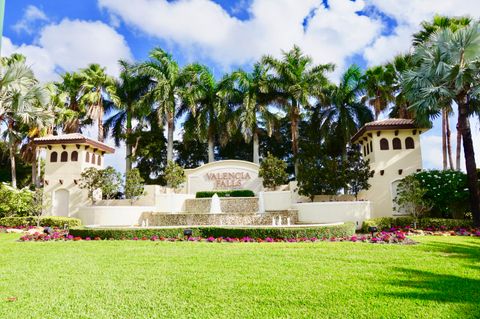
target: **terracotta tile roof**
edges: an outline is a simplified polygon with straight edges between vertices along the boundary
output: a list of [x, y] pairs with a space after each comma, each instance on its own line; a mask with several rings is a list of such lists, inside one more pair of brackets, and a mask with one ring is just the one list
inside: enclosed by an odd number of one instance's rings
[[390, 118], [392, 119], [387, 119], [376, 121], [366, 123], [351, 139], [352, 144], [366, 132], [374, 130], [385, 130], [408, 129], [417, 129], [420, 127], [417, 127], [414, 120], [410, 119], [402, 119]]
[[96, 148], [107, 153], [114, 153], [115, 149], [103, 143], [93, 139], [88, 138], [83, 135], [79, 133], [69, 133], [71, 134], [55, 135], [51, 135], [34, 139], [34, 143], [38, 145], [43, 145], [66, 144], [75, 144], [88, 145], [94, 148]]

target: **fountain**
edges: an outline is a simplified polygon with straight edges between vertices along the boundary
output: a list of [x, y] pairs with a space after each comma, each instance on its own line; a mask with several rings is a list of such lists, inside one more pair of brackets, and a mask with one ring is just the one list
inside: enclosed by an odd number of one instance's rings
[[211, 201], [210, 214], [218, 214], [222, 213], [221, 209], [221, 205], [219, 196], [216, 193], [212, 196]]

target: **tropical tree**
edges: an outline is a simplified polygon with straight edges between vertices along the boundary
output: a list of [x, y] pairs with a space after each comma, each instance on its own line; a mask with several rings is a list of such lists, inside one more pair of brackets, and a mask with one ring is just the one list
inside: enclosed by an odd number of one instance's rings
[[155, 48], [150, 53], [150, 59], [139, 66], [139, 70], [141, 74], [150, 77], [150, 82], [149, 89], [142, 99], [142, 103], [149, 105], [155, 105], [154, 111], [157, 115], [159, 123], [166, 123], [167, 129], [167, 161], [173, 160], [173, 144], [177, 106], [180, 102], [184, 80], [182, 77], [181, 70], [177, 63], [170, 54], [159, 48]]
[[[85, 107], [80, 103], [82, 92], [83, 77], [78, 73], [72, 72], [66, 72], [61, 75], [61, 81], [55, 83], [56, 89], [55, 99], [57, 100], [57, 105], [63, 102], [64, 105], [66, 105], [68, 110], [73, 113], [70, 119], [62, 122], [62, 127], [63, 133], [79, 133], [81, 130], [81, 120], [86, 116]], [[53, 91], [52, 87], [51, 91]]]
[[375, 116], [375, 120], [378, 120], [380, 113], [386, 110], [390, 102], [394, 100], [392, 84], [393, 80], [393, 74], [389, 70], [389, 69], [382, 65], [367, 69], [364, 76], [364, 81], [366, 93], [364, 98], [374, 111]]
[[134, 129], [133, 125], [134, 121], [143, 122], [145, 117], [150, 111], [150, 105], [140, 104], [141, 97], [147, 93], [150, 80], [147, 76], [140, 75], [136, 66], [131, 64], [126, 61], [120, 60], [119, 62], [121, 69], [119, 79], [115, 84], [115, 90], [117, 98], [117, 103], [107, 102], [113, 104], [112, 107], [117, 111], [104, 122], [104, 128], [106, 137], [110, 131], [115, 141], [117, 148], [120, 144], [120, 141], [124, 140], [126, 147], [126, 173], [132, 169], [132, 161], [134, 141], [132, 135]]
[[422, 111], [434, 108], [448, 100], [453, 101], [457, 104], [457, 111], [459, 115], [458, 128], [462, 134], [464, 152], [470, 195], [470, 202], [475, 224], [480, 226], [480, 215], [478, 183], [474, 150], [469, 120], [473, 103], [480, 98], [480, 25], [476, 22], [468, 26], [454, 31], [450, 29], [443, 29], [432, 34], [427, 42], [416, 47], [413, 54], [416, 67], [405, 73], [404, 82], [404, 87], [412, 104], [413, 108]]
[[8, 142], [11, 167], [12, 186], [16, 189], [16, 171], [15, 156], [18, 144], [22, 141], [22, 128], [24, 129], [26, 125], [32, 125], [38, 127], [44, 127], [46, 122], [53, 118], [52, 114], [44, 108], [48, 101], [49, 96], [45, 88], [39, 85], [30, 67], [25, 64], [25, 60], [14, 55], [11, 59], [3, 59], [0, 68], [0, 122], [7, 128], [3, 134], [4, 139]]
[[177, 117], [187, 114], [184, 126], [184, 139], [187, 141], [194, 141], [207, 142], [208, 148], [208, 162], [214, 162], [214, 152], [216, 136], [221, 135], [225, 137], [226, 133], [221, 131], [226, 122], [227, 112], [227, 106], [224, 99], [219, 95], [220, 85], [215, 79], [210, 70], [205, 66], [197, 64], [193, 64], [186, 67], [183, 71], [184, 80], [187, 82], [181, 90], [182, 102], [178, 112]]
[[268, 136], [271, 136], [276, 123], [278, 119], [276, 114], [273, 113], [269, 107], [269, 103], [273, 102], [274, 96], [271, 92], [268, 72], [266, 67], [260, 63], [256, 63], [250, 73], [243, 70], [237, 70], [230, 75], [233, 81], [232, 90], [232, 97], [236, 98], [236, 103], [239, 107], [235, 110], [233, 118], [236, 123], [240, 125], [240, 130], [247, 144], [253, 139], [253, 162], [259, 165], [259, 134], [263, 131], [260, 127], [264, 128]]
[[115, 88], [116, 88], [114, 78], [108, 75], [107, 75], [104, 68], [97, 64], [90, 64], [87, 68], [81, 69], [80, 74], [82, 81], [82, 92], [80, 101], [87, 109], [86, 114], [88, 118], [94, 121], [97, 121], [98, 129], [98, 140], [102, 143], [104, 140], [103, 118], [105, 111], [104, 96], [108, 94], [109, 99], [116, 104], [120, 104], [116, 95]]
[[338, 85], [331, 85], [326, 91], [325, 97], [320, 102], [319, 108], [320, 128], [322, 135], [333, 139], [333, 144], [337, 145], [343, 157], [346, 158], [347, 152], [347, 146], [351, 138], [364, 124], [373, 120], [373, 115], [369, 107], [362, 103], [362, 97], [364, 90], [364, 84], [362, 74], [358, 66], [354, 65], [347, 69], [342, 76]]
[[304, 54], [298, 46], [294, 46], [289, 52], [283, 52], [282, 59], [277, 59], [271, 56], [264, 56], [261, 61], [273, 74], [270, 80], [272, 90], [277, 95], [276, 102], [285, 112], [290, 120], [292, 143], [292, 151], [295, 163], [295, 175], [298, 175], [298, 161], [297, 157], [299, 150], [299, 145], [298, 140], [299, 136], [299, 123], [303, 109], [308, 109], [311, 104], [310, 102], [312, 97], [316, 97], [322, 95], [322, 90], [327, 86], [329, 82], [325, 75], [326, 72], [332, 71], [334, 68], [333, 64], [314, 65], [311, 57]]
[[[432, 22], [428, 21], [421, 22], [422, 30], [421, 30], [413, 35], [413, 45], [417, 46], [429, 40], [430, 36], [436, 31], [447, 28], [455, 32], [455, 31], [468, 25], [472, 22], [472, 19], [468, 17], [450, 17], [435, 15]], [[452, 155], [449, 120], [449, 116], [453, 111], [451, 104], [447, 101], [441, 109], [442, 119], [442, 140], [443, 162], [443, 169], [447, 169], [447, 153], [451, 170], [454, 168], [453, 164]], [[456, 169], [460, 171], [460, 161], [461, 145], [462, 139], [460, 130], [457, 127], [456, 150]]]

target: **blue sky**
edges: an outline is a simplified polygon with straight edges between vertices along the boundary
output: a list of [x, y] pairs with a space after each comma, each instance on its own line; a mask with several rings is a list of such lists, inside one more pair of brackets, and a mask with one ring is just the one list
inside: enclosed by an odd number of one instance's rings
[[[347, 66], [355, 62], [363, 68], [388, 61], [397, 54], [409, 50], [411, 34], [417, 30], [421, 21], [428, 20], [435, 14], [480, 16], [480, 1], [464, 0], [241, 0], [83, 0], [79, 1], [63, 0], [6, 0], [6, 8], [2, 46], [2, 56], [17, 52], [25, 54], [36, 74], [42, 81], [56, 80], [61, 72], [74, 70], [94, 62], [107, 66], [107, 71], [114, 76], [118, 74], [117, 59], [144, 60], [152, 48], [158, 46], [170, 51], [181, 64], [197, 61], [208, 65], [217, 77], [237, 67], [247, 68], [263, 54], [280, 55], [282, 50], [287, 50], [297, 44], [318, 63], [336, 63], [336, 71], [329, 76], [335, 81]], [[422, 138], [424, 165], [429, 168], [441, 166], [440, 139], [439, 129], [436, 122], [435, 127]], [[117, 155], [109, 161], [117, 168], [122, 168], [123, 149], [119, 149]], [[474, 125], [475, 143], [479, 142], [478, 127]]]

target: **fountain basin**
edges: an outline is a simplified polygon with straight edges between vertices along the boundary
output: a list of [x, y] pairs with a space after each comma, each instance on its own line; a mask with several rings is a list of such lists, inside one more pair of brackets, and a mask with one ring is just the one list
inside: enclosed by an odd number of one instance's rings
[[218, 226], [225, 225], [238, 226], [261, 225], [272, 225], [272, 219], [278, 220], [280, 217], [282, 220], [282, 224], [287, 225], [287, 219], [289, 219], [291, 224], [294, 224], [298, 222], [298, 212], [295, 210], [289, 210], [287, 211], [268, 211], [263, 214], [258, 214], [257, 212], [223, 213], [214, 214], [206, 213], [180, 213], [174, 214], [154, 212], [143, 214], [143, 218], [148, 219], [148, 224], [151, 226], [169, 226], [182, 225], [201, 226], [214, 225]]

